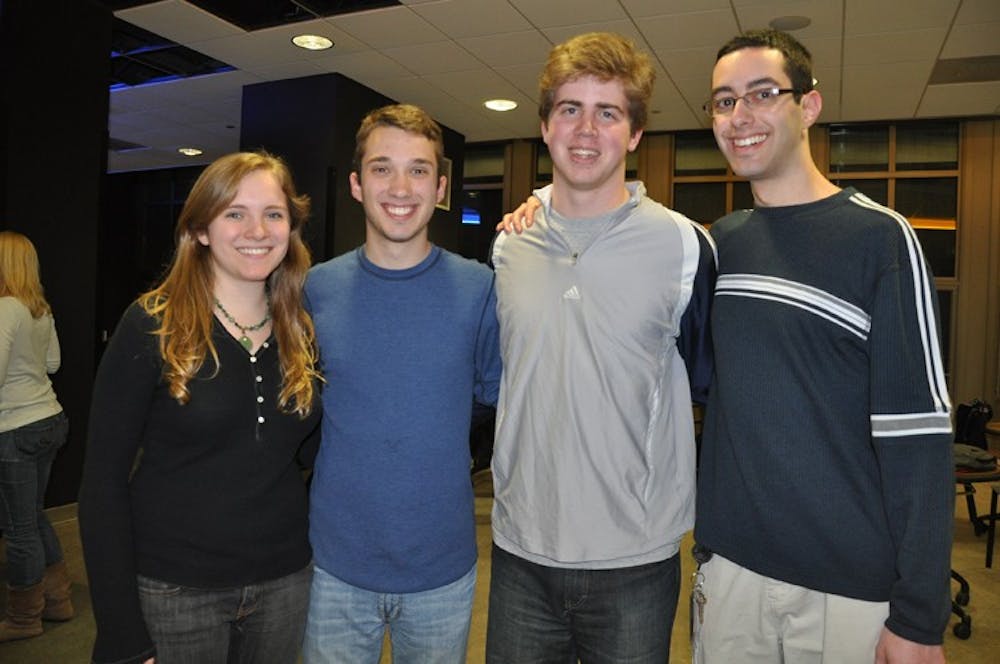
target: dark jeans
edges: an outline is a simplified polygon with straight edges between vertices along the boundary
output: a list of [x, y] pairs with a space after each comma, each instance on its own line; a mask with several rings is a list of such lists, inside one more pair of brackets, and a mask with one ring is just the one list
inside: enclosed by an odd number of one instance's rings
[[295, 664], [304, 634], [312, 573], [312, 564], [299, 571], [272, 581], [230, 589], [202, 589], [185, 587], [138, 575], [140, 602], [147, 627], [156, 647], [156, 664]]
[[671, 630], [678, 600], [680, 567], [678, 555], [665, 561], [633, 567], [607, 570], [566, 569], [541, 566], [513, 555], [493, 545], [486, 653], [486, 664], [567, 664], [579, 661], [583, 664], [666, 664], [669, 656]]
[[53, 460], [59, 448], [66, 442], [68, 431], [68, 420], [63, 412], [0, 434], [0, 507], [6, 514], [4, 529], [9, 577], [7, 582], [14, 587], [30, 586], [41, 582], [45, 567], [63, 560], [62, 549], [55, 533], [43, 510], [45, 493]]

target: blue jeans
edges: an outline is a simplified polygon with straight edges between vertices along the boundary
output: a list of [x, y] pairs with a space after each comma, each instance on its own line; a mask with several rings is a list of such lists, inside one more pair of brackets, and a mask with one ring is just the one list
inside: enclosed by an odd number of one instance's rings
[[141, 607], [149, 633], [156, 646], [156, 664], [292, 664], [296, 662], [304, 631], [312, 569], [310, 565], [297, 572], [275, 580], [229, 589], [209, 589], [191, 588], [142, 576], [137, 577]]
[[492, 551], [492, 570], [486, 652], [486, 664], [564, 664], [580, 662], [584, 664], [666, 664], [669, 656], [671, 631], [679, 593], [680, 562], [677, 555], [665, 561], [627, 568], [594, 570], [546, 567], [517, 557], [494, 545]]
[[377, 664], [380, 659], [385, 629], [389, 630], [394, 664], [461, 664], [465, 662], [477, 568], [473, 565], [469, 572], [456, 581], [438, 588], [420, 592], [396, 594], [368, 591], [343, 582], [317, 567], [314, 575], [303, 655], [304, 664]]
[[44, 511], [44, 498], [52, 464], [58, 450], [66, 442], [68, 431], [68, 420], [63, 412], [0, 434], [0, 507], [5, 513], [7, 522], [4, 526], [9, 577], [8, 584], [14, 587], [30, 586], [41, 582], [46, 567], [64, 559], [60, 543]]

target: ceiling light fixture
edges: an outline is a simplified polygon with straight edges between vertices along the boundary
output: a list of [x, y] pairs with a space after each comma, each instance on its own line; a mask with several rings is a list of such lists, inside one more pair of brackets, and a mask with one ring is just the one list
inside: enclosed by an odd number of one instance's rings
[[509, 111], [515, 109], [518, 105], [515, 101], [507, 99], [490, 99], [483, 103], [485, 107], [491, 110], [501, 112]]
[[292, 37], [292, 43], [301, 48], [309, 50], [325, 50], [333, 47], [334, 42], [324, 36], [305, 34]]
[[787, 32], [801, 29], [811, 25], [811, 19], [804, 16], [789, 15], [777, 17], [773, 19], [769, 22], [769, 26], [774, 29]]
[[197, 156], [203, 154], [203, 150], [197, 148], [191, 147], [180, 147], [177, 151], [182, 154], [186, 156]]

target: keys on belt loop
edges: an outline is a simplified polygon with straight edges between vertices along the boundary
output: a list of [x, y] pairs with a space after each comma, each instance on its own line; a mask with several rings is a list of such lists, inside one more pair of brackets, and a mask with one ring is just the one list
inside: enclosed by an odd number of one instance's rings
[[693, 581], [692, 598], [696, 606], [698, 622], [700, 626], [704, 620], [704, 607], [707, 602], [707, 598], [704, 592], [704, 576], [700, 570], [701, 566], [709, 561], [712, 556], [712, 551], [705, 546], [697, 543], [692, 547], [692, 556], [698, 565], [698, 569], [693, 573]]

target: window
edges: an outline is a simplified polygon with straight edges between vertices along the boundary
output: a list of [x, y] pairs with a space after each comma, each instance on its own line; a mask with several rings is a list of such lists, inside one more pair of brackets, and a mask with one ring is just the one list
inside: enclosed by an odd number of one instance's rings
[[489, 260], [489, 249], [495, 234], [494, 228], [504, 212], [502, 208], [506, 151], [504, 143], [466, 144], [463, 171], [463, 189], [461, 197], [462, 224], [458, 232], [458, 252], [463, 256], [485, 262]]
[[733, 210], [753, 208], [753, 196], [748, 182], [732, 174], [724, 156], [719, 150], [712, 131], [677, 132], [674, 137], [673, 189], [671, 207], [692, 219], [704, 224], [709, 224]]
[[[947, 345], [952, 337], [952, 292], [957, 289], [957, 250], [960, 124], [956, 121], [917, 121], [913, 122], [847, 124], [816, 128], [812, 131], [827, 132], [829, 162], [824, 165], [827, 176], [838, 186], [850, 187], [905, 216], [918, 235], [927, 261], [936, 278], [947, 362], [946, 369], [950, 374], [951, 349]], [[696, 220], [708, 224], [732, 210], [753, 208], [753, 197], [749, 182], [732, 174], [716, 145], [711, 130], [674, 133], [671, 207]]]

